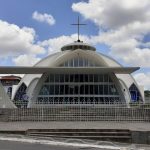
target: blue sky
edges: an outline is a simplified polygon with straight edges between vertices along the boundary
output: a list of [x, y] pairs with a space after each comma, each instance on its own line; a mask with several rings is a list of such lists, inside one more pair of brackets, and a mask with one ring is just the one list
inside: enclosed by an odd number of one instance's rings
[[[75, 12], [71, 9], [71, 6], [73, 2], [79, 2], [79, 0], [28, 0], [0, 0], [0, 19], [7, 21], [7, 22], [16, 24], [20, 27], [27, 26], [27, 27], [31, 27], [35, 29], [39, 40], [43, 40], [63, 35], [69, 35], [74, 33], [78, 31], [76, 29], [75, 27], [70, 25], [72, 23], [76, 22], [78, 16], [88, 25], [83, 28], [82, 29], [82, 34], [92, 35], [97, 34], [98, 28], [92, 22], [87, 20], [85, 22], [84, 19], [79, 13]], [[56, 22], [55, 26], [50, 26], [46, 24], [39, 23], [32, 19], [32, 14], [35, 10], [41, 13], [45, 13], [50, 14], [55, 18]]]
[[[142, 76], [146, 78], [145, 83], [147, 83], [146, 87], [150, 88], [150, 68], [150, 21], [148, 14], [150, 14], [149, 8], [150, 4], [149, 0], [144, 0], [142, 4], [140, 0], [120, 0], [120, 4], [114, 0], [106, 1], [98, 0], [100, 1], [90, 0], [41, 0], [0, 0], [0, 48], [1, 56], [0, 65], [32, 65], [39, 60], [47, 55], [59, 50], [59, 45], [65, 44], [66, 41], [71, 42], [76, 38], [77, 28], [70, 25], [77, 22], [77, 17], [80, 16], [81, 23], [86, 23], [87, 25], [81, 28], [81, 40], [86, 40], [84, 41], [95, 45], [98, 51], [111, 56], [118, 60], [122, 64], [126, 66], [140, 66], [141, 68], [135, 75], [136, 79], [140, 80]], [[46, 14], [53, 17], [55, 24], [49, 24], [45, 21], [39, 21], [39, 19], [32, 18], [35, 11], [39, 15], [37, 16]], [[66, 40], [63, 44], [62, 39]]]
[[[76, 34], [77, 32], [77, 27], [70, 24], [78, 22], [77, 21], [77, 17], [79, 16], [82, 23], [88, 24], [87, 25], [83, 27], [82, 26], [80, 30], [81, 34], [89, 36], [95, 35], [99, 32], [99, 28], [91, 21], [87, 19], [86, 19], [79, 13], [74, 11], [71, 7], [73, 3], [77, 3], [81, 1], [79, 0], [54, 0], [56, 1], [50, 0], [43, 0], [45, 1], [39, 0], [22, 0], [24, 1], [16, 0], [10, 0], [12, 1], [6, 0], [0, 0], [0, 19], [9, 23], [10, 24], [14, 24], [21, 28], [26, 27], [33, 28], [36, 32], [36, 36], [35, 41], [41, 41], [46, 40], [51, 38], [55, 38], [63, 35], [68, 36], [66, 35]], [[55, 25], [49, 26], [48, 24], [44, 23], [40, 23], [32, 18], [32, 14], [36, 11], [37, 11], [42, 14], [46, 13], [50, 14], [54, 17], [56, 22]], [[0, 64], [3, 65], [14, 65], [14, 63], [10, 57], [12, 56], [9, 56], [5, 58], [4, 57]], [[108, 52], [107, 48], [109, 48], [104, 44], [98, 44], [97, 47], [100, 48], [103, 53]], [[37, 55], [44, 58], [47, 54], [43, 55]]]

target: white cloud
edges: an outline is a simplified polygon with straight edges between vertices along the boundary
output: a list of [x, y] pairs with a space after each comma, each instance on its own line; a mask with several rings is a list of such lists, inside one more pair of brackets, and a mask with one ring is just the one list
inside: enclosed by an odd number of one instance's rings
[[[73, 34], [69, 36], [64, 36], [64, 35], [59, 37], [47, 40], [44, 41], [39, 43], [39, 45], [43, 46], [41, 47], [45, 47], [49, 50], [48, 51], [49, 54], [60, 51], [61, 47], [67, 44], [74, 43], [72, 42], [77, 41], [77, 34]], [[85, 42], [90, 43], [93, 41], [89, 40], [90, 39], [86, 36], [80, 35], [80, 39], [84, 41]]]
[[89, 0], [88, 2], [83, 2], [75, 3], [72, 5], [72, 9], [82, 14], [86, 19], [90, 19], [92, 21], [99, 27], [100, 31], [102, 31], [101, 28], [103, 28], [108, 29], [100, 33], [92, 39], [96, 43], [104, 43], [110, 47], [110, 54], [114, 57], [118, 58], [122, 60], [126, 63], [130, 65], [132, 65], [148, 67], [150, 66], [150, 50], [149, 43], [145, 44], [143, 38], [144, 40], [145, 35], [150, 34], [150, 1], [148, 0], [143, 0], [141, 3], [141, 0], [128, 0], [120, 0], [118, 3], [118, 0], [101, 0], [97, 1], [93, 0]]
[[37, 54], [41, 54], [45, 53], [45, 50], [40, 46], [36, 43], [35, 42], [36, 34], [33, 28], [31, 28], [25, 27], [21, 28], [14, 24], [11, 24], [7, 22], [0, 20], [0, 55], [1, 53], [0, 57], [5, 57], [12, 56], [10, 57], [25, 53], [35, 55]]
[[[25, 27], [21, 28], [18, 26], [14, 24], [10, 24], [7, 22], [0, 20], [0, 53], [1, 53], [0, 57], [8, 61], [8, 59], [12, 60], [12, 61], [15, 65], [28, 66], [34, 65], [36, 62], [40, 60], [41, 59], [37, 56], [40, 54], [44, 54], [48, 51], [49, 54], [54, 53], [58, 51], [60, 51], [61, 47], [65, 45], [66, 44], [71, 43], [77, 40], [77, 34], [73, 34], [69, 36], [61, 36], [56, 38], [52, 38], [47, 40], [35, 42], [36, 40], [36, 33], [34, 29], [32, 28]], [[80, 37], [84, 42], [91, 43], [91, 40], [86, 36], [81, 35]], [[7, 62], [4, 63], [4, 61], [0, 64], [7, 65]]]
[[20, 66], [32, 66], [36, 64], [37, 62], [41, 60], [41, 58], [39, 58], [34, 55], [29, 55], [23, 54], [25, 55], [21, 55], [17, 57], [13, 58], [13, 63], [14, 61], [15, 65]]
[[118, 0], [99, 0], [97, 1], [93, 0], [89, 0], [89, 2], [83, 2], [75, 3], [72, 5], [72, 9], [75, 11], [80, 12], [85, 18], [90, 19], [96, 23], [96, 24], [101, 25], [105, 27], [112, 28], [117, 28], [136, 21], [140, 21], [142, 22], [146, 20], [147, 20], [150, 15], [149, 12], [149, 8], [150, 4], [149, 0], [143, 0], [141, 3], [141, 0], [119, 0], [119, 3]]
[[44, 22], [50, 25], [54, 25], [55, 24], [55, 20], [51, 14], [47, 14], [47, 13], [42, 14], [36, 11], [32, 14], [32, 18], [39, 22]]
[[136, 80], [139, 85], [144, 85], [145, 90], [146, 89], [150, 89], [150, 72], [146, 73], [138, 73], [134, 75], [135, 80]]

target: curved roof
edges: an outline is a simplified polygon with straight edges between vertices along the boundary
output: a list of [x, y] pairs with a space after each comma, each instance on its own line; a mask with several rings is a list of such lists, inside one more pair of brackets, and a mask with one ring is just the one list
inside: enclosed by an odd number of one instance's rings
[[[94, 47], [88, 44], [87, 44], [80, 42], [77, 42], [73, 43], [66, 45], [61, 49], [62, 51], [52, 54], [43, 59], [33, 66], [38, 67], [58, 67], [67, 60], [75, 58], [79, 56], [82, 58], [86, 58], [90, 60], [95, 61], [97, 67], [122, 67], [122, 65], [117, 62], [117, 61], [110, 57], [98, 52], [96, 52]], [[135, 81], [131, 75], [129, 74], [116, 74], [118, 78], [119, 78], [125, 82], [128, 88], [130, 87], [132, 83], [135, 83], [137, 85]], [[25, 76], [21, 81], [20, 86], [23, 81], [27, 85], [29, 85], [32, 80], [37, 77], [40, 78], [41, 76], [41, 74], [37, 75], [25, 75]], [[84, 45], [87, 49], [83, 49]], [[75, 46], [76, 48], [76, 49], [74, 48]], [[73, 47], [70, 47], [71, 46]]]
[[[57, 67], [65, 61], [69, 59], [71, 59], [75, 57], [80, 55], [80, 56], [84, 58], [88, 58], [88, 59], [96, 62], [98, 68], [99, 67], [122, 67], [119, 63], [112, 58], [101, 53], [99, 53], [95, 51], [87, 50], [86, 51], [78, 48], [78, 49], [71, 51], [73, 50], [68, 50], [59, 52], [52, 54], [41, 60], [36, 64], [35, 63], [35, 67]], [[37, 77], [37, 76], [39, 77], [42, 75], [38, 74], [40, 75], [24, 75], [26, 76], [21, 80], [24, 81], [26, 84], [26, 81], [28, 86], [30, 83], [30, 81], [33, 80], [34, 76]], [[91, 45], [80, 42], [77, 42], [66, 45], [66, 46], [75, 45], [84, 45], [89, 46]], [[30, 80], [31, 79], [28, 78], [33, 78]], [[126, 76], [125, 74], [124, 76]]]
[[20, 82], [21, 78], [20, 76], [9, 75], [11, 76], [2, 76], [1, 75], [0, 80], [19, 80]]
[[[92, 46], [86, 43], [80, 42], [75, 42], [70, 44], [69, 44], [62, 47], [60, 52], [54, 53], [41, 60], [36, 64], [33, 66], [37, 66], [42, 67], [42, 66], [47, 67], [55, 67], [59, 65], [58, 61], [59, 62], [63, 62], [64, 61], [80, 55], [82, 57], [86, 57], [95, 61], [100, 65], [97, 66], [110, 67], [122, 67], [122, 65], [117, 62], [117, 61], [112, 58], [101, 53], [94, 51], [96, 50], [95, 47]], [[88, 49], [84, 49], [84, 45], [86, 48]], [[75, 46], [75, 50], [74, 48]], [[71, 46], [73, 47], [70, 47]], [[81, 46], [83, 47], [80, 47]]]

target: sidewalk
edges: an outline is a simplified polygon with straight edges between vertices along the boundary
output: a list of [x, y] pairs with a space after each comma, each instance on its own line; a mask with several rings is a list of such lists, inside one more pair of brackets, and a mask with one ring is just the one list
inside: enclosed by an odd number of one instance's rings
[[136, 123], [137, 122], [130, 123], [132, 122], [100, 122], [96, 121], [98, 122], [0, 122], [0, 131], [25, 131], [28, 129], [128, 129], [134, 131], [150, 131], [150, 123], [146, 122]]

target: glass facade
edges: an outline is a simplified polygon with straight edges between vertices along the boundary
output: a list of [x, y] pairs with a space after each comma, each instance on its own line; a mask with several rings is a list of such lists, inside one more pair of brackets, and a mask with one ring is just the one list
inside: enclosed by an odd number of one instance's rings
[[23, 95], [27, 93], [26, 92], [27, 87], [23, 82], [22, 84], [19, 88], [15, 96], [14, 100], [23, 100]]
[[53, 104], [86, 104], [111, 103], [115, 103], [120, 102], [120, 97], [116, 87], [114, 83], [108, 74], [50, 74], [45, 81], [42, 86], [39, 92], [36, 103]]
[[89, 67], [94, 66], [98, 66], [95, 62], [90, 60], [86, 58], [79, 57], [75, 57], [75, 58], [68, 60], [59, 66], [70, 67], [88, 67], [91, 66]]
[[26, 94], [27, 85], [26, 87], [25, 83], [22, 83], [17, 92], [13, 101], [15, 105], [19, 108], [26, 108], [28, 103], [28, 98]]

